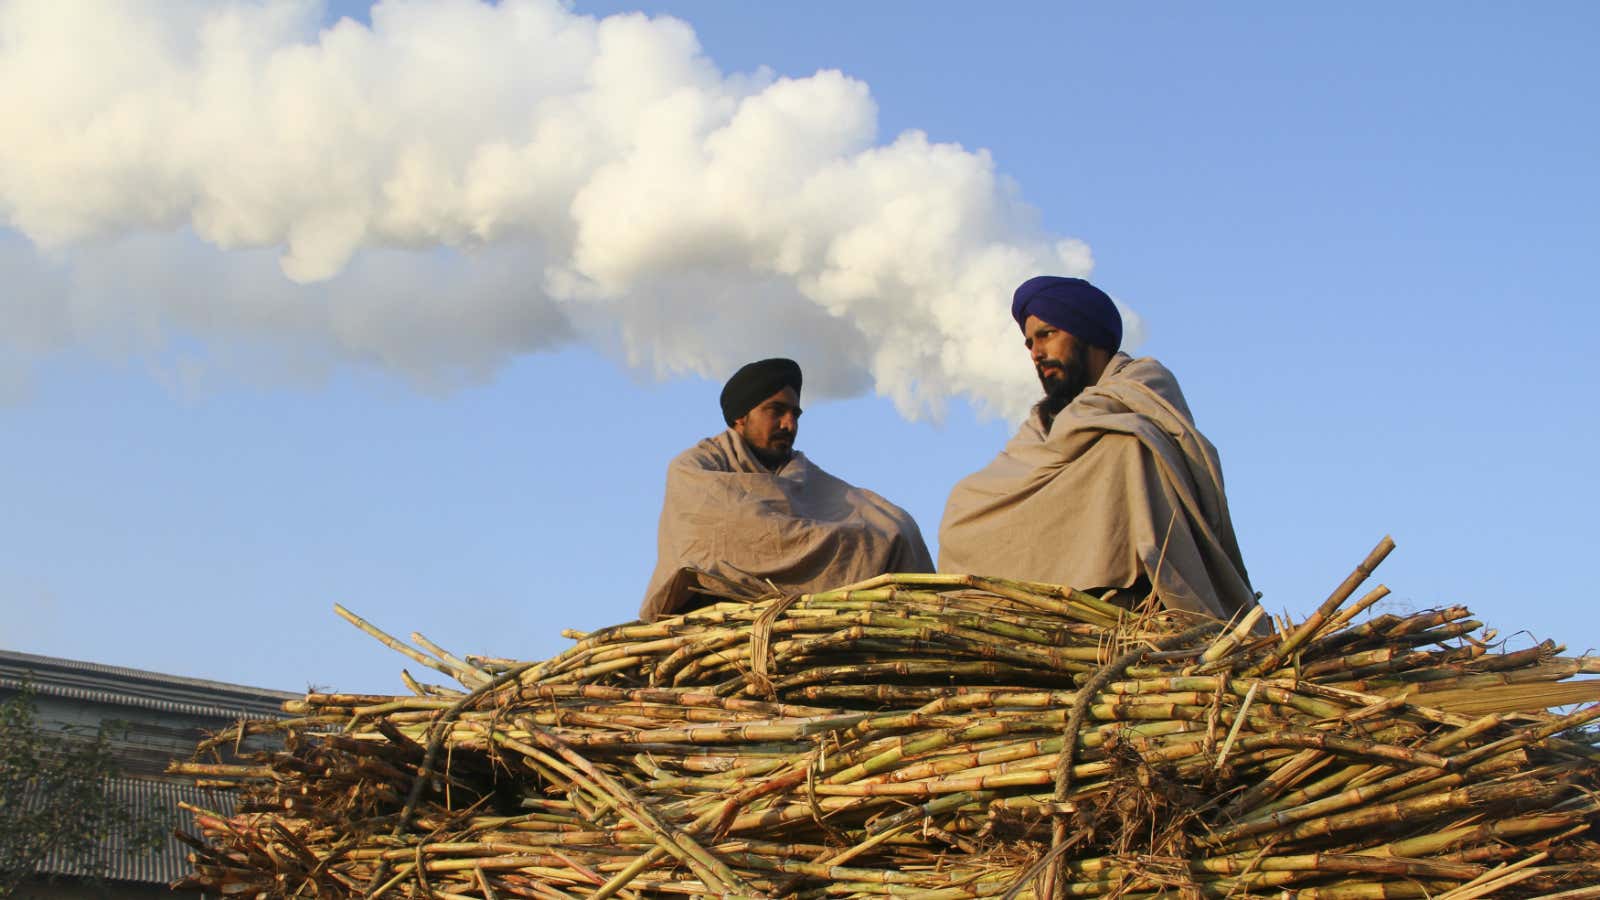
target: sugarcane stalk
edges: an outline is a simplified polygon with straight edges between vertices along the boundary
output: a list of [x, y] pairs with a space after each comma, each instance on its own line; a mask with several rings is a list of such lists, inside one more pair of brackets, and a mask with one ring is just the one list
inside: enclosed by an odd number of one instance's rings
[[1363, 561], [1297, 629], [1287, 637], [1262, 660], [1244, 671], [1244, 677], [1256, 677], [1278, 668], [1291, 655], [1319, 631], [1336, 611], [1372, 573], [1394, 548], [1393, 538], [1385, 536]]
[[[1042, 860], [1060, 896], [1150, 898], [1181, 889], [1202, 897], [1386, 898], [1482, 889], [1521, 899], [1600, 875], [1581, 837], [1600, 808], [1600, 752], [1564, 734], [1600, 717], [1596, 709], [1546, 714], [1549, 703], [1594, 695], [1581, 676], [1600, 663], [1559, 657], [1554, 642], [1496, 655], [1464, 607], [1354, 621], [1385, 589], [1324, 604], [1325, 618], [1258, 637], [1249, 618], [1174, 642], [1195, 619], [1165, 612], [1138, 618], [1067, 588], [976, 577], [918, 575], [792, 598], [718, 603], [675, 618], [596, 629], [543, 663], [455, 656], [417, 634], [412, 639], [467, 690], [408, 683], [412, 697], [318, 692], [289, 704], [289, 721], [244, 723], [205, 742], [206, 751], [281, 733], [289, 743], [247, 765], [207, 758], [174, 770], [199, 783], [228, 782], [250, 799], [236, 816], [196, 812], [195, 868], [188, 882], [216, 894], [313, 893], [331, 900], [359, 893], [503, 900], [633, 895], [988, 897], [1040, 889], [1016, 877]], [[1047, 853], [1063, 821], [1082, 833]], [[1510, 869], [1537, 852], [1552, 857]]]

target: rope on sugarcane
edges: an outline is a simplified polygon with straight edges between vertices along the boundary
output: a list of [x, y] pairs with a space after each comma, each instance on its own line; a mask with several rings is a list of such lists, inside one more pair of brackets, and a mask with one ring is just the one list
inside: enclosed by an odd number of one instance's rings
[[800, 599], [801, 594], [791, 594], [776, 600], [756, 618], [751, 630], [750, 645], [751, 670], [747, 677], [747, 682], [752, 690], [764, 697], [776, 698], [776, 690], [770, 679], [771, 638], [773, 627], [777, 619]]
[[[1063, 856], [1068, 846], [1064, 842], [1053, 847], [1023, 873], [1000, 898], [1000, 900], [1014, 900], [1029, 882], [1040, 875], [1046, 867], [1050, 866]], [[1042, 898], [1046, 895], [1042, 890], [1037, 896]]]
[[1065, 859], [1060, 849], [1065, 845], [1069, 813], [1061, 806], [1066, 802], [1071, 786], [1071, 773], [1075, 760], [1078, 734], [1094, 698], [1113, 681], [1123, 676], [1127, 669], [1150, 652], [1163, 652], [1186, 646], [1226, 627], [1225, 623], [1214, 621], [1198, 625], [1178, 634], [1127, 651], [1103, 668], [1080, 689], [1063, 730], [1063, 742], [1056, 768], [1053, 800], [1057, 807], [1053, 812], [1051, 854], [1055, 857], [1053, 863], [1044, 869], [1044, 880], [1039, 896], [1046, 898], [1054, 897], [1056, 885], [1065, 883]]

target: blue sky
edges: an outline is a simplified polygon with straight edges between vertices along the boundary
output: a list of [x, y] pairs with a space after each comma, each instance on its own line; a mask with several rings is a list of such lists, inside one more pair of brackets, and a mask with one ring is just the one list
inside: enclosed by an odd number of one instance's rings
[[[1589, 606], [1596, 479], [1595, 244], [1600, 235], [1600, 85], [1593, 56], [1600, 14], [1591, 3], [1346, 5], [1012, 4], [991, 11], [953, 4], [666, 4], [573, 4], [579, 16], [636, 10], [686, 21], [716, 70], [802, 78], [833, 68], [871, 88], [878, 146], [911, 129], [989, 156], [1046, 235], [1081, 239], [1094, 254], [1093, 278], [1144, 320], [1142, 347], [1177, 373], [1201, 427], [1221, 451], [1240, 545], [1269, 611], [1305, 615], [1385, 533], [1399, 545], [1379, 574], [1403, 609], [1463, 603], [1503, 634], [1555, 638], [1577, 654], [1600, 644]], [[374, 274], [397, 255], [439, 259], [444, 271], [477, 278], [502, 255], [539, 255], [538, 235], [499, 236], [485, 252], [426, 246], [361, 248], [353, 261], [364, 320], [408, 329], [402, 341], [360, 353], [251, 331], [220, 271], [236, 264], [264, 289], [259, 304], [324, 302], [277, 270], [275, 243], [220, 250], [184, 219], [119, 219], [90, 236], [47, 247], [19, 216], [18, 154], [0, 159], [0, 279], [19, 291], [0, 303], [3, 331], [51, 336], [12, 348], [12, 387], [0, 412], [0, 599], [8, 613], [0, 647], [269, 687], [397, 690], [403, 660], [333, 617], [338, 601], [400, 636], [415, 629], [455, 651], [537, 659], [562, 649], [561, 628], [589, 629], [632, 617], [651, 567], [665, 462], [718, 427], [718, 377], [659, 372], [601, 320], [572, 339], [540, 318], [489, 353], [452, 357], [442, 325], [479, 308], [449, 305], [449, 280], [430, 282], [421, 301]], [[1013, 427], [953, 394], [943, 416], [912, 419], [867, 388], [851, 398], [809, 397], [798, 445], [824, 467], [906, 506], [932, 539], [949, 486], [995, 454]], [[127, 306], [73, 307], [74, 327], [49, 331], [55, 283], [97, 280], [101, 300], [127, 294]], [[727, 354], [752, 360], [794, 347], [782, 325], [737, 328]], [[693, 308], [708, 330], [753, 308], [735, 295]], [[1010, 283], [970, 300], [975, 323], [1005, 318]], [[857, 363], [804, 345], [807, 374]], [[425, 378], [380, 350], [448, 361]], [[883, 297], [882, 315], [915, 315], [914, 298]], [[442, 318], [412, 320], [401, 304], [435, 302]], [[351, 14], [366, 28], [364, 5], [322, 11], [324, 25]], [[143, 298], [192, 289], [182, 309]], [[132, 264], [146, 238], [170, 247]]]

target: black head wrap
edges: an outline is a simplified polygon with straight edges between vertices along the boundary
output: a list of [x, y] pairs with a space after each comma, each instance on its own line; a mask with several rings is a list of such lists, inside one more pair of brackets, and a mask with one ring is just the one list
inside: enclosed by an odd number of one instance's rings
[[756, 406], [784, 387], [792, 387], [798, 395], [802, 384], [802, 373], [797, 363], [788, 358], [770, 358], [744, 365], [728, 380], [721, 392], [720, 401], [725, 423], [730, 426]]

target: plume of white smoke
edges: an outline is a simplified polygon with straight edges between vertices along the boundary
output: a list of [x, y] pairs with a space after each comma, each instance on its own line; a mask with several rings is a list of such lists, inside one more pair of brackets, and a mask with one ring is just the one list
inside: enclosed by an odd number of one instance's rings
[[1093, 262], [1083, 242], [1049, 236], [988, 156], [910, 132], [880, 143], [868, 87], [833, 70], [802, 78], [722, 74], [700, 51], [691, 28], [671, 18], [581, 16], [553, 0], [385, 0], [372, 7], [370, 27], [345, 19], [326, 29], [316, 2], [217, 0], [0, 0], [0, 223], [0, 258], [11, 286], [0, 306], [13, 349], [37, 351], [120, 335], [144, 343], [172, 328], [211, 340], [274, 345], [294, 365], [309, 359], [370, 361], [426, 382], [488, 374], [514, 354], [585, 340], [659, 376], [691, 372], [716, 378], [753, 355], [789, 353], [808, 365], [807, 386], [832, 396], [876, 389], [907, 415], [939, 414], [947, 398], [964, 394], [986, 411], [1012, 413], [1037, 392], [1005, 307], [1010, 288], [1033, 273], [1086, 274]]

